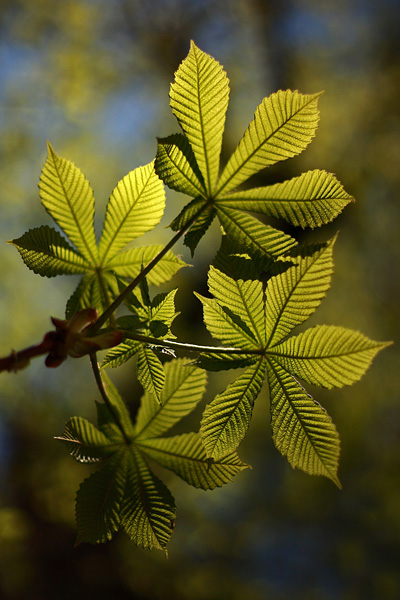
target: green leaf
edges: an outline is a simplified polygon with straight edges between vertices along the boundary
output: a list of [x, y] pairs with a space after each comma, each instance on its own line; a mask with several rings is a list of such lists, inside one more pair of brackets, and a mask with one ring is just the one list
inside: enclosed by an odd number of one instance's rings
[[41, 276], [52, 277], [63, 274], [80, 274], [86, 272], [89, 265], [56, 230], [47, 226], [31, 229], [18, 239], [14, 239], [10, 243], [16, 247], [27, 267]]
[[165, 550], [172, 533], [175, 516], [175, 502], [169, 490], [152, 472], [138, 450], [132, 447], [126, 453], [128, 467], [125, 494], [121, 507], [121, 524], [132, 541], [144, 548]]
[[193, 257], [196, 248], [198, 244], [207, 231], [211, 224], [214, 218], [215, 214], [215, 209], [210, 205], [204, 209], [190, 229], [186, 234], [184, 238], [184, 243], [191, 251], [191, 256]]
[[229, 94], [229, 84], [226, 74], [220, 64], [210, 56], [199, 49], [192, 41], [189, 53], [175, 74], [175, 82], [171, 85], [170, 94], [170, 105], [189, 141], [194, 153], [199, 168], [204, 178], [207, 194], [212, 194], [216, 183], [219, 169], [219, 162]]
[[94, 199], [93, 192], [88, 182], [80, 170], [71, 162], [58, 156], [48, 142], [48, 157], [41, 174], [39, 187], [42, 204], [63, 230], [80, 253], [91, 264], [97, 264], [98, 255], [94, 229]]
[[205, 325], [212, 336], [231, 347], [243, 349], [243, 354], [248, 349], [252, 349], [257, 348], [257, 340], [255, 336], [244, 320], [233, 312], [223, 306], [215, 299], [204, 298], [195, 292], [196, 297], [203, 303], [203, 313]]
[[264, 99], [257, 109], [253, 120], [250, 124], [238, 146], [232, 155], [221, 175], [218, 185], [218, 196], [231, 190], [262, 169], [279, 161], [288, 159], [301, 153], [307, 146], [315, 134], [319, 118], [317, 103], [320, 94], [308, 95], [301, 94], [297, 91], [286, 90], [277, 92]]
[[137, 376], [139, 381], [145, 390], [150, 392], [154, 395], [158, 402], [161, 402], [161, 393], [165, 380], [163, 366], [160, 360], [152, 350], [146, 347], [142, 347], [139, 351], [137, 365]]
[[149, 164], [135, 169], [123, 178], [114, 190], [108, 203], [103, 231], [99, 244], [99, 253], [102, 265], [106, 264], [109, 260], [130, 242], [154, 228], [160, 222], [165, 206], [165, 195], [163, 185], [154, 170], [154, 161]]
[[270, 356], [285, 369], [311, 384], [329, 388], [350, 385], [360, 380], [369, 367], [376, 354], [389, 344], [376, 342], [369, 339], [361, 333], [340, 327], [323, 325], [311, 328], [300, 334], [289, 338], [269, 351]]
[[132, 357], [143, 347], [143, 343], [135, 340], [128, 339], [123, 342], [109, 351], [103, 360], [102, 367], [115, 368], [123, 364]]
[[[107, 267], [112, 270], [119, 276], [134, 279], [147, 264], [156, 257], [163, 248], [162, 244], [161, 245], [133, 248], [118, 254], [110, 259], [107, 264]], [[172, 251], [168, 251], [165, 255], [151, 270], [147, 276], [149, 284], [160, 285], [169, 281], [181, 268], [189, 265], [174, 255]]]
[[232, 481], [235, 475], [249, 466], [241, 461], [236, 453], [232, 453], [224, 457], [212, 462], [208, 459], [199, 434], [192, 432], [167, 438], [144, 439], [138, 445], [142, 451], [159, 464], [175, 473], [190, 485], [206, 490], [214, 489]]
[[173, 220], [169, 226], [173, 231], [177, 231], [182, 229], [188, 225], [188, 223], [198, 215], [199, 218], [203, 210], [207, 210], [208, 204], [203, 198], [195, 198], [184, 207], [177, 217]]
[[254, 403], [262, 387], [265, 370], [265, 363], [262, 359], [255, 364], [251, 366], [221, 393], [217, 395], [211, 403], [206, 406], [201, 423], [201, 436], [208, 456], [215, 460], [232, 452], [236, 449], [244, 437], [250, 424]]
[[125, 489], [126, 479], [126, 463], [123, 449], [113, 455], [101, 468], [82, 482], [76, 496], [76, 520], [78, 531], [76, 545], [84, 542], [93, 543], [103, 543], [111, 539], [114, 532], [118, 530], [120, 523], [120, 508]]
[[[221, 306], [226, 308], [233, 319], [240, 319], [247, 327], [260, 346], [265, 343], [264, 328], [264, 299], [262, 283], [259, 279], [255, 277], [250, 260], [245, 260], [241, 263], [243, 271], [237, 271], [235, 272], [237, 279], [233, 278], [211, 265], [209, 270], [208, 279], [209, 290]], [[247, 272], [243, 272], [246, 267], [248, 267]]]
[[312, 475], [324, 475], [331, 479], [337, 486], [341, 487], [337, 475], [340, 450], [339, 436], [331, 419], [324, 409], [305, 391], [295, 379], [273, 360], [269, 360], [268, 379], [270, 389], [271, 407], [271, 423], [273, 439], [278, 450], [285, 456], [293, 467], [297, 467]]
[[201, 196], [206, 196], [206, 191], [203, 177], [199, 169], [192, 149], [185, 135], [179, 134], [175, 134], [163, 139], [158, 139], [158, 150], [155, 165], [155, 169], [158, 175], [168, 187], [177, 191], [194, 197]]
[[116, 446], [100, 431], [90, 422], [80, 417], [71, 417], [66, 424], [62, 435], [55, 438], [64, 444], [69, 452], [78, 462], [87, 463], [95, 462], [115, 452]]
[[186, 361], [182, 359], [177, 359], [165, 364], [164, 368], [165, 374], [165, 383], [161, 395], [161, 406], [149, 392], [145, 393], [139, 409], [135, 426], [135, 441], [161, 436], [185, 416], [191, 412], [201, 399], [205, 391], [206, 373], [193, 365], [186, 366]]
[[258, 354], [218, 353], [207, 352], [209, 353], [201, 353], [194, 363], [201, 368], [211, 371], [217, 371], [231, 369], [235, 369], [248, 366], [259, 360]]
[[105, 371], [102, 371], [101, 376], [106, 393], [113, 408], [117, 413], [121, 424], [125, 432], [129, 437], [133, 437], [135, 433], [135, 430], [127, 408], [123, 400], [116, 387], [111, 380]]
[[313, 170], [304, 173], [287, 181], [273, 185], [234, 192], [218, 199], [218, 206], [222, 209], [240, 209], [284, 219], [295, 226], [308, 227], [317, 227], [330, 222], [339, 215], [348, 203], [354, 200], [351, 196], [347, 194], [342, 185], [333, 174], [318, 170]]
[[254, 217], [237, 210], [223, 208], [218, 205], [217, 215], [227, 235], [237, 244], [251, 254], [273, 260], [287, 252], [291, 248], [298, 244], [292, 237], [268, 225], [265, 225]]
[[293, 328], [306, 320], [317, 308], [329, 289], [333, 267], [332, 252], [336, 237], [328, 243], [312, 253], [308, 249], [303, 250], [303, 256], [299, 256], [298, 263], [284, 272], [270, 279], [267, 286], [266, 319], [266, 325], [268, 345], [270, 347], [282, 340]]

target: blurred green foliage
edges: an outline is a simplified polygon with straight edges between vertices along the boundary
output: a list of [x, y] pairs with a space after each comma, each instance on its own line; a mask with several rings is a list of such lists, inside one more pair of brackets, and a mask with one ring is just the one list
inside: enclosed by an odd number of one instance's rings
[[[231, 79], [232, 94], [224, 150], [228, 157], [262, 98], [279, 89], [292, 88], [310, 94], [324, 89], [318, 135], [304, 155], [270, 169], [257, 178], [256, 185], [278, 182], [313, 167], [334, 172], [357, 201], [329, 227], [310, 233], [294, 232], [299, 239], [327, 239], [340, 229], [335, 255], [336, 270], [331, 291], [315, 317], [306, 324], [333, 323], [360, 330], [374, 339], [399, 341], [399, 291], [400, 89], [400, 7], [396, 0], [335, 0], [231, 0], [155, 0], [151, 2], [91, 0], [0, 0], [0, 137], [1, 237], [4, 242], [43, 222], [36, 184], [46, 156], [46, 139], [50, 139], [59, 153], [78, 164], [88, 176], [99, 201], [105, 203], [116, 183], [132, 168], [152, 161], [156, 151], [156, 139], [176, 129], [168, 104], [168, 92], [173, 73], [188, 51], [190, 38], [224, 65]], [[41, 600], [72, 597], [216, 600], [232, 599], [313, 600], [399, 599], [400, 595], [400, 389], [399, 352], [396, 344], [380, 355], [369, 373], [354, 387], [319, 397], [337, 424], [342, 438], [341, 492], [328, 482], [293, 471], [271, 445], [266, 403], [260, 398], [248, 437], [239, 450], [241, 458], [254, 466], [225, 488], [209, 493], [193, 490], [162, 473], [178, 502], [177, 527], [169, 548], [170, 559], [138, 550], [122, 535], [106, 546], [74, 548], [74, 493], [91, 468], [76, 464], [52, 438], [61, 433], [65, 420], [75, 412], [92, 419], [97, 393], [87, 361], [69, 361], [56, 371], [47, 370], [39, 361], [18, 375], [1, 375], [0, 462], [0, 597], [10, 600]], [[0, 354], [38, 342], [50, 326], [49, 315], [61, 317], [76, 282], [39, 279], [27, 270], [13, 248], [2, 245], [0, 265]], [[183, 340], [206, 340], [199, 319], [201, 308], [190, 292], [205, 293], [205, 275], [215, 247], [210, 233], [207, 242], [200, 245], [195, 267], [173, 281], [174, 287], [183, 282], [176, 306], [182, 312], [174, 332]], [[127, 365], [114, 379], [133, 406], [140, 393]], [[179, 195], [168, 191], [165, 227], [181, 208]], [[162, 226], [145, 238], [147, 243], [164, 243], [171, 235]], [[209, 398], [224, 387], [220, 375], [211, 378]], [[191, 262], [185, 248], [182, 257]]]

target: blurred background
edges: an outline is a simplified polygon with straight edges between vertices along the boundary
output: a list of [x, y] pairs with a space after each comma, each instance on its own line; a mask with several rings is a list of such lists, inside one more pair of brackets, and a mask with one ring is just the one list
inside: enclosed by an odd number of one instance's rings
[[[78, 164], [93, 186], [97, 204], [97, 227], [100, 232], [106, 202], [116, 183], [131, 169], [154, 159], [157, 138], [179, 131], [167, 100], [172, 75], [188, 52], [190, 39], [224, 65], [232, 84], [223, 159], [233, 150], [262, 98], [279, 89], [298, 89], [305, 94], [326, 90], [320, 101], [321, 121], [315, 140], [301, 156], [270, 168], [256, 179], [258, 185], [281, 181], [314, 167], [334, 172], [356, 200], [334, 223], [320, 231], [295, 232], [300, 241], [328, 239], [340, 230], [335, 252], [336, 271], [331, 291], [310, 322], [338, 324], [357, 329], [374, 339], [399, 341], [400, 81], [400, 3], [396, 0], [228, 0], [114, 0], [0, 0], [0, 278], [0, 356], [40, 341], [50, 326], [49, 316], [64, 317], [65, 303], [77, 284], [72, 276], [43, 280], [26, 269], [14, 248], [4, 244], [32, 227], [52, 223], [40, 204], [37, 186], [49, 139], [58, 154]], [[45, 600], [49, 598], [239, 600], [344, 600], [400, 598], [400, 388], [399, 351], [396, 344], [380, 354], [362, 381], [351, 388], [330, 391], [310, 390], [334, 418], [343, 441], [339, 475], [344, 488], [340, 492], [330, 481], [294, 471], [272, 447], [266, 389], [259, 397], [250, 431], [240, 448], [240, 456], [254, 468], [238, 475], [232, 484], [214, 492], [197, 491], [167, 473], [161, 473], [176, 498], [179, 513], [167, 560], [161, 553], [138, 550], [122, 533], [103, 546], [82, 545], [75, 549], [74, 498], [80, 481], [89, 475], [91, 468], [74, 462], [53, 438], [72, 414], [94, 419], [94, 400], [98, 397], [87, 360], [70, 360], [54, 371], [45, 368], [40, 358], [18, 375], [3, 373], [0, 380], [0, 597], [6, 600]], [[205, 293], [205, 276], [219, 239], [210, 232], [193, 259], [182, 245], [175, 250], [196, 268], [182, 270], [169, 287], [181, 287], [176, 304], [182, 312], [174, 329], [181, 340], [208, 341], [193, 290]], [[159, 228], [138, 243], [165, 243], [172, 235], [166, 227], [182, 206], [183, 198], [167, 190], [167, 211]], [[130, 364], [112, 374], [127, 401], [137, 405], [140, 392]], [[209, 400], [234, 374], [210, 376]], [[197, 428], [200, 411], [186, 426]]]

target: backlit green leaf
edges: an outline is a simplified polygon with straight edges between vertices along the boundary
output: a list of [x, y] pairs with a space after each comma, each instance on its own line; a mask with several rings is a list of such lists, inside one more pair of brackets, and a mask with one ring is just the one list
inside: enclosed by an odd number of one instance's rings
[[29, 269], [42, 276], [51, 277], [64, 274], [80, 274], [86, 272], [87, 268], [90, 267], [85, 259], [75, 251], [65, 239], [54, 229], [47, 226], [44, 226], [27, 231], [22, 237], [9, 242], [17, 248], [24, 262]]
[[120, 366], [136, 354], [142, 347], [144, 343], [134, 340], [128, 339], [109, 351], [103, 360], [102, 367], [107, 367], [114, 368]]
[[329, 388], [353, 384], [361, 378], [369, 367], [376, 354], [389, 344], [372, 341], [358, 332], [340, 327], [323, 325], [311, 328], [296, 336], [293, 336], [271, 349], [269, 353], [283, 368], [309, 383]]
[[88, 463], [95, 462], [115, 452], [117, 448], [109, 439], [90, 422], [80, 417], [71, 417], [66, 424], [62, 435], [55, 438], [64, 444], [71, 455], [78, 461], [84, 463]]
[[76, 520], [78, 531], [76, 546], [82, 542], [97, 543], [103, 543], [111, 539], [114, 532], [118, 530], [120, 523], [120, 509], [126, 483], [126, 463], [123, 449], [113, 455], [101, 468], [82, 482], [76, 496]]
[[344, 189], [342, 185], [333, 174], [318, 170], [312, 170], [284, 182], [268, 186], [233, 192], [218, 200], [218, 204], [221, 208], [240, 209], [281, 218], [296, 226], [307, 227], [316, 227], [330, 222], [340, 214], [347, 204], [354, 200]]
[[[143, 247], [133, 248], [120, 253], [110, 259], [106, 266], [119, 276], [133, 279], [139, 274], [143, 267], [156, 257], [163, 248], [162, 244]], [[168, 251], [151, 270], [147, 276], [148, 282], [151, 284], [160, 285], [170, 280], [181, 268], [189, 265], [174, 255], [172, 251]]]
[[175, 502], [168, 488], [152, 473], [143, 457], [134, 446], [125, 452], [128, 466], [125, 492], [121, 507], [121, 524], [132, 541], [144, 548], [165, 550], [173, 529], [173, 523], [175, 519]]
[[187, 365], [187, 361], [183, 359], [177, 359], [165, 364], [164, 368], [165, 374], [165, 383], [161, 395], [161, 406], [148, 391], [142, 399], [135, 426], [135, 440], [141, 440], [160, 436], [166, 432], [181, 419], [192, 411], [204, 395], [206, 380], [206, 373], [193, 365]]
[[229, 209], [218, 205], [217, 214], [226, 234], [236, 243], [250, 254], [254, 254], [269, 259], [274, 259], [285, 253], [298, 243], [292, 237], [268, 225], [265, 225], [254, 217], [240, 211], [229, 208]]
[[336, 237], [333, 240], [312, 253], [308, 250], [303, 250], [303, 255], [299, 258], [298, 263], [277, 276], [271, 278], [267, 285], [266, 323], [268, 346], [272, 346], [281, 340], [297, 325], [301, 324], [316, 310], [330, 286], [331, 277], [333, 270], [332, 250]]
[[159, 403], [161, 400], [161, 392], [164, 384], [165, 378], [162, 364], [160, 360], [152, 350], [143, 346], [139, 351], [137, 365], [137, 376], [139, 381], [145, 390], [151, 392]]
[[273, 360], [268, 360], [268, 380], [270, 389], [271, 409], [271, 424], [273, 440], [277, 448], [293, 467], [297, 467], [312, 475], [325, 475], [340, 487], [340, 483], [337, 476], [340, 448], [339, 436], [331, 419], [327, 413], [300, 385], [292, 376]]
[[246, 433], [250, 423], [255, 399], [258, 395], [262, 386], [265, 372], [265, 363], [262, 359], [255, 364], [251, 366], [221, 393], [217, 395], [211, 403], [206, 406], [201, 423], [201, 432], [202, 440], [207, 452], [207, 456], [216, 459], [226, 455], [236, 450]]
[[189, 53], [175, 74], [175, 82], [171, 85], [170, 94], [170, 105], [189, 141], [204, 179], [207, 194], [213, 193], [218, 174], [220, 154], [229, 94], [229, 84], [226, 74], [220, 64], [210, 56], [199, 49], [192, 41]]
[[146, 439], [137, 444], [144, 453], [164, 467], [171, 470], [189, 484], [197, 488], [209, 490], [219, 487], [233, 480], [235, 475], [249, 466], [241, 461], [236, 453], [232, 453], [212, 462], [208, 459], [199, 434], [192, 432], [167, 438]]
[[101, 261], [104, 266], [108, 261], [131, 241], [141, 236], [155, 227], [159, 222], [163, 214], [165, 205], [165, 197], [163, 185], [154, 170], [154, 161], [148, 165], [136, 168], [123, 178], [114, 190], [108, 203], [103, 231], [99, 244], [99, 252]]
[[262, 283], [259, 279], [254, 278], [253, 271], [250, 259], [244, 259], [242, 264], [244, 270], [247, 266], [247, 272], [236, 271], [237, 279], [233, 278], [211, 265], [209, 270], [208, 279], [208, 284], [210, 292], [215, 298], [221, 306], [225, 307], [233, 319], [239, 318], [246, 325], [248, 329], [260, 345], [265, 344], [265, 337], [263, 328], [264, 318], [264, 299]]
[[158, 150], [155, 165], [155, 169], [158, 175], [164, 182], [170, 188], [194, 197], [200, 196], [206, 196], [206, 192], [203, 177], [196, 162], [195, 156], [186, 136], [179, 134], [175, 134], [166, 138], [158, 140]]
[[232, 155], [221, 175], [218, 185], [218, 196], [232, 190], [262, 169], [279, 161], [287, 159], [300, 154], [307, 146], [315, 134], [319, 118], [317, 103], [320, 94], [304, 95], [296, 91], [287, 90], [278, 92], [264, 99], [257, 109], [253, 120], [250, 124], [238, 146]]
[[71, 162], [58, 156], [48, 142], [48, 157], [41, 174], [39, 187], [42, 204], [63, 230], [80, 253], [92, 265], [97, 263], [98, 255], [94, 229], [94, 199], [93, 192], [88, 182], [80, 170]]

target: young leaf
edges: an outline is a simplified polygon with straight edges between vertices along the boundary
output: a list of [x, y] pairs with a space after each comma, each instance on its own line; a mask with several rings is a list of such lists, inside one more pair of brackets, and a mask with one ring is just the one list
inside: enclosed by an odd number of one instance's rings
[[117, 346], [111, 349], [107, 354], [102, 363], [102, 367], [115, 368], [123, 364], [132, 357], [137, 354], [142, 347], [143, 347], [143, 343], [135, 340], [128, 339], [123, 342]]
[[323, 325], [313, 327], [298, 335], [291, 337], [269, 350], [269, 355], [286, 370], [294, 374], [309, 383], [329, 388], [350, 385], [360, 380], [369, 367], [373, 359], [378, 352], [389, 344], [376, 342], [358, 332], [340, 327]]
[[60, 226], [84, 258], [92, 264], [97, 262], [98, 255], [94, 229], [94, 199], [93, 192], [88, 182], [80, 170], [71, 162], [58, 156], [48, 142], [48, 157], [41, 174], [39, 186], [41, 200], [43, 205], [49, 213]]
[[324, 409], [305, 391], [296, 380], [273, 360], [269, 360], [268, 378], [271, 400], [271, 423], [273, 440], [278, 450], [285, 456], [293, 467], [297, 467], [313, 475], [324, 475], [331, 479], [337, 486], [341, 487], [337, 475], [340, 450], [339, 436], [331, 419]]
[[236, 453], [232, 453], [219, 459], [210, 462], [207, 456], [199, 433], [190, 432], [179, 436], [144, 439], [137, 443], [140, 449], [153, 460], [175, 473], [190, 485], [206, 490], [211, 490], [230, 482], [238, 472], [249, 467], [241, 461]]
[[[49, 144], [49, 154], [41, 175], [39, 188], [43, 205], [68, 237], [73, 246], [54, 229], [46, 226], [31, 230], [13, 241], [26, 265], [35, 272], [48, 277], [65, 274], [83, 274], [82, 278], [67, 304], [66, 313], [68, 319], [76, 312], [89, 307], [103, 313], [118, 295], [118, 279], [125, 277], [133, 278], [165, 248], [160, 245], [121, 251], [127, 244], [151, 229], [160, 221], [165, 203], [163, 184], [154, 171], [154, 162], [134, 170], [119, 182], [108, 203], [104, 227], [98, 248], [96, 244], [93, 222], [94, 214], [94, 196], [89, 184], [80, 170], [71, 162], [58, 156]], [[168, 281], [185, 263], [168, 251], [158, 262], [149, 275], [149, 282], [159, 284]]]
[[212, 194], [217, 180], [224, 127], [229, 94], [229, 84], [226, 74], [219, 63], [210, 56], [199, 49], [192, 41], [189, 53], [175, 74], [175, 82], [171, 85], [170, 94], [170, 105], [189, 141], [204, 179], [207, 195]]
[[232, 383], [207, 406], [203, 414], [201, 425], [201, 432], [202, 440], [209, 458], [218, 459], [234, 451], [238, 446], [244, 437], [250, 424], [254, 403], [262, 387], [265, 370], [265, 363], [262, 359], [250, 367]]
[[317, 227], [330, 222], [340, 214], [347, 204], [354, 200], [344, 189], [342, 185], [333, 174], [318, 170], [313, 170], [304, 173], [287, 181], [268, 186], [232, 192], [218, 200], [219, 209], [227, 208], [254, 212], [284, 219], [295, 226], [308, 227]]
[[153, 394], [157, 401], [161, 403], [161, 393], [165, 380], [163, 366], [160, 360], [152, 350], [143, 346], [139, 351], [138, 355], [137, 370], [137, 377], [143, 388]]
[[315, 134], [319, 118], [317, 103], [320, 94], [304, 95], [296, 91], [287, 90], [278, 92], [264, 99], [257, 109], [253, 120], [250, 124], [237, 148], [232, 155], [221, 175], [218, 185], [218, 195], [232, 190], [262, 169], [277, 162], [300, 154], [307, 146]]

